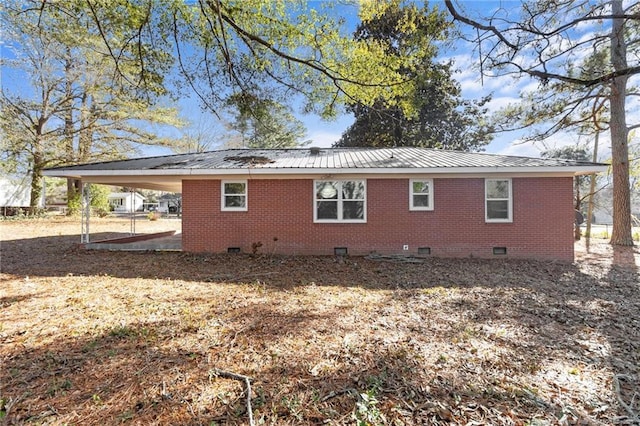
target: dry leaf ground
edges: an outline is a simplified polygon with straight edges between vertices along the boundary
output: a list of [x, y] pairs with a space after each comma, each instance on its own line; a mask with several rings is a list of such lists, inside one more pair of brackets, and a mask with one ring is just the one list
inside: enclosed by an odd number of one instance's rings
[[[216, 368], [252, 377], [252, 411], [258, 424], [387, 424], [392, 425], [451, 424], [634, 424], [640, 411], [640, 250], [614, 251], [602, 241], [593, 242], [588, 253], [579, 244], [576, 264], [513, 260], [427, 259], [422, 263], [385, 262], [351, 257], [340, 263], [335, 257], [287, 257], [263, 255], [198, 255], [175, 252], [141, 253], [78, 250], [79, 219], [45, 219], [1, 222], [0, 331], [0, 421], [9, 424], [160, 424], [191, 425], [248, 424], [243, 383], [215, 375]], [[92, 219], [93, 240], [125, 234], [130, 222], [119, 219]], [[142, 233], [179, 228], [179, 221], [138, 222]]]

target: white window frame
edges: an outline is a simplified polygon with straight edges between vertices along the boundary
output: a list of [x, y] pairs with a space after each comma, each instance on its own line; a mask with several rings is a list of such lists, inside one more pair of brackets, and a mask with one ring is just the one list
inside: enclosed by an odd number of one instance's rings
[[[512, 178], [485, 178], [485, 193], [484, 197], [485, 211], [485, 221], [488, 223], [513, 223], [513, 199]], [[508, 201], [508, 211], [507, 209], [508, 217], [506, 218], [489, 218], [487, 205], [489, 200], [494, 201]], [[508, 182], [508, 189], [509, 193], [507, 198], [487, 198], [488, 193], [487, 193], [489, 182], [494, 182], [496, 181], [504, 181]]]
[[[433, 179], [429, 178], [425, 179], [414, 179], [409, 179], [409, 209], [412, 211], [430, 211], [434, 210], [434, 190]], [[420, 193], [414, 193], [413, 188], [415, 182], [428, 183], [429, 190], [428, 194]], [[428, 206], [414, 206], [414, 195], [428, 195]]]
[[[248, 211], [248, 180], [221, 180], [221, 211]], [[245, 197], [245, 203], [244, 207], [226, 207], [226, 196], [241, 196]], [[225, 184], [231, 184], [233, 183], [239, 183], [244, 184], [245, 189], [244, 194], [225, 194]]]
[[[313, 181], [314, 223], [367, 223], [367, 184], [366, 179], [322, 179]], [[316, 193], [316, 185], [321, 182], [334, 182], [338, 183], [337, 215], [338, 219], [318, 219], [317, 215], [318, 211], [318, 201], [324, 201], [317, 198]], [[361, 182], [364, 186], [364, 199], [344, 200], [342, 197], [342, 182]], [[340, 219], [343, 215], [343, 201], [363, 201], [363, 219]]]

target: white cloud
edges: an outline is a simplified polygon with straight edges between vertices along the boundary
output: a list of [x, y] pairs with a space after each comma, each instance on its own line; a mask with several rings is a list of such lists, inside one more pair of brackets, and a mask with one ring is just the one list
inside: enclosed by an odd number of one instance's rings
[[507, 106], [510, 104], [519, 103], [521, 100], [517, 97], [501, 96], [503, 97], [494, 97], [486, 106], [488, 109], [489, 113], [494, 113]]
[[520, 88], [520, 92], [524, 94], [529, 94], [534, 93], [539, 90], [540, 86], [540, 83], [536, 80], [530, 79], [528, 83], [523, 84]]
[[520, 140], [516, 140], [510, 144], [500, 150], [496, 152], [497, 154], [514, 156], [535, 157], [535, 158], [540, 157], [541, 153], [541, 149], [535, 144], [531, 142], [523, 142]]
[[[589, 150], [593, 150], [595, 136], [581, 136], [574, 132], [560, 132], [542, 141], [528, 142], [523, 141], [523, 132], [513, 132], [515, 138], [509, 142], [509, 136], [505, 133], [488, 147], [487, 152], [506, 155], [533, 157], [540, 157], [542, 152], [550, 150], [559, 149], [568, 146], [586, 146]], [[608, 132], [602, 132], [599, 137], [598, 157], [598, 161], [605, 161], [610, 158], [611, 154], [610, 145], [610, 136]]]
[[331, 147], [333, 143], [340, 139], [342, 132], [323, 131], [319, 130], [318, 131], [310, 132], [307, 137], [308, 140], [312, 140], [309, 146], [320, 147]]
[[307, 130], [306, 140], [312, 140], [309, 146], [326, 147], [330, 147], [331, 145], [339, 140], [343, 133], [354, 121], [354, 116], [351, 114], [346, 114], [339, 116], [336, 120], [330, 121], [324, 120], [317, 116], [309, 114], [297, 117], [303, 122]]

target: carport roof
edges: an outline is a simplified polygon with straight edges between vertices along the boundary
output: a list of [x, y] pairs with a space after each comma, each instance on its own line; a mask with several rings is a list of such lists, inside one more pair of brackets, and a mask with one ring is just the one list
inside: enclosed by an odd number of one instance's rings
[[[250, 175], [254, 177], [280, 175], [291, 176], [295, 175], [378, 174], [470, 174], [504, 173], [519, 174], [557, 174], [570, 176], [606, 171], [606, 164], [559, 159], [523, 157], [421, 148], [401, 147], [397, 148], [308, 148], [286, 149], [228, 149], [199, 153], [181, 154], [49, 168], [43, 173], [47, 176], [78, 178], [90, 182], [124, 185], [128, 183], [141, 188], [162, 189], [179, 192], [182, 179], [203, 178], [207, 176], [231, 176]], [[173, 188], [160, 188], [168, 185]]]

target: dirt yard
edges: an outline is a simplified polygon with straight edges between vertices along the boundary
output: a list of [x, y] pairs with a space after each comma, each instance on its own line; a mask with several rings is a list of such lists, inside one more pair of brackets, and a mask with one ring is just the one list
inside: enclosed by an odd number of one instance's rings
[[[638, 248], [613, 252], [603, 241], [592, 242], [588, 254], [580, 244], [576, 264], [526, 261], [429, 258], [420, 263], [386, 262], [353, 257], [340, 261], [333, 257], [299, 257], [86, 251], [79, 248], [80, 219], [0, 221], [1, 247], [0, 300], [0, 424], [106, 425], [123, 424], [193, 425], [248, 424], [251, 413], [256, 424], [279, 425], [452, 425], [640, 424], [640, 252]], [[118, 219], [92, 219], [92, 240], [128, 233], [129, 221]], [[138, 221], [139, 233], [179, 228], [179, 220]], [[244, 381], [234, 379], [233, 374], [250, 377], [251, 395], [249, 411]]]

